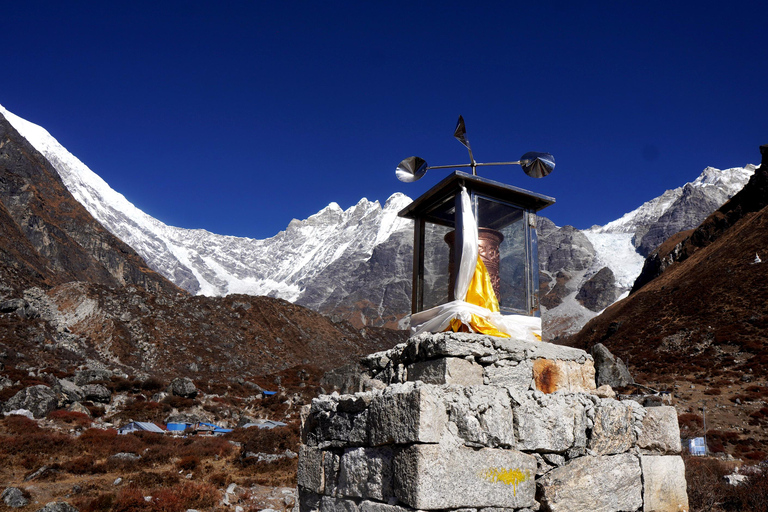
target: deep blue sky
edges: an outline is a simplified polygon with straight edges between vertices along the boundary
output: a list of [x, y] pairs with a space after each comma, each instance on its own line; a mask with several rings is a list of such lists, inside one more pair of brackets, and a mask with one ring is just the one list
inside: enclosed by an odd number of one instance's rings
[[265, 239], [285, 228], [292, 218], [306, 218], [334, 200], [346, 209], [363, 197], [382, 202], [397, 190], [416, 197], [442, 178], [444, 171], [431, 171], [416, 185], [397, 182], [393, 168], [405, 157], [418, 154], [433, 165], [468, 163], [467, 151], [451, 136], [459, 113], [466, 119], [468, 136], [477, 161], [517, 160], [526, 151], [553, 152], [558, 166], [549, 177], [535, 181], [518, 168], [480, 168], [480, 175], [556, 197], [557, 204], [542, 212], [556, 222], [582, 228], [611, 221], [664, 191], [695, 179], [706, 166], [725, 168], [759, 162], [759, 145], [768, 143], [768, 6], [766, 2], [481, 2], [338, 2], [169, 2], [79, 2], [26, 0], [4, 4], [0, 18], [0, 104], [21, 117], [41, 125], [113, 187], [146, 212], [171, 225]]

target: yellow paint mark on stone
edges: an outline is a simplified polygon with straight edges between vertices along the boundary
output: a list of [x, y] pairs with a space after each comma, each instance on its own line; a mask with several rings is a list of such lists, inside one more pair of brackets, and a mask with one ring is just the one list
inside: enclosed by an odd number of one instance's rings
[[512, 469], [495, 467], [491, 467], [480, 473], [480, 476], [485, 480], [492, 483], [501, 483], [513, 486], [513, 491], [516, 497], [517, 486], [521, 483], [526, 481], [530, 478], [531, 474], [530, 470]]

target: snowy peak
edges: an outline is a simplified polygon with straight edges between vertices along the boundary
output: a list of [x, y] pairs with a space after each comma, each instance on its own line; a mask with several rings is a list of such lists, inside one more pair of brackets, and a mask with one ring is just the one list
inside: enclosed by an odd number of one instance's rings
[[711, 167], [705, 168], [697, 179], [682, 186], [665, 192], [661, 195], [649, 201], [618, 219], [603, 226], [593, 227], [589, 231], [600, 233], [635, 233], [640, 229], [648, 227], [659, 220], [664, 214], [668, 212], [683, 195], [686, 189], [705, 189], [710, 187], [717, 190], [710, 193], [726, 196], [726, 200], [742, 189], [754, 172], [756, 166], [749, 164], [742, 168], [733, 168], [722, 170]]
[[[136, 250], [152, 268], [192, 293], [207, 295], [223, 295], [241, 293], [279, 297], [291, 301], [296, 301], [306, 294], [331, 294], [334, 290], [313, 290], [313, 281], [316, 276], [338, 266], [341, 261], [351, 269], [369, 260], [377, 245], [385, 244], [393, 234], [409, 227], [408, 221], [397, 217], [397, 212], [411, 200], [401, 194], [395, 194], [388, 199], [383, 210], [379, 203], [364, 198], [345, 211], [335, 201], [305, 220], [293, 219], [285, 230], [266, 240], [217, 235], [201, 229], [186, 229], [169, 226], [153, 218], [137, 208], [56, 141], [46, 130], [15, 115], [0, 107], [0, 111], [19, 132], [50, 161], [73, 196], [105, 227]], [[350, 287], [341, 279], [336, 279], [335, 287]]]

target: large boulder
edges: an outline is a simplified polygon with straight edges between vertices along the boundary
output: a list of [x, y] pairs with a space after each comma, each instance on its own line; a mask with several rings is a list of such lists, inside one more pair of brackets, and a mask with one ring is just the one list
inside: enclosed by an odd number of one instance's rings
[[179, 377], [172, 381], [167, 389], [168, 393], [173, 395], [188, 398], [194, 398], [197, 394], [197, 388], [191, 379], [187, 377]]
[[112, 376], [112, 371], [101, 369], [87, 369], [76, 372], [74, 382], [76, 385], [81, 386], [96, 382], [108, 381]]
[[24, 495], [22, 490], [16, 487], [7, 487], [0, 496], [0, 497], [8, 508], [19, 508], [24, 507], [28, 505], [29, 501]]
[[68, 503], [64, 502], [49, 502], [43, 507], [37, 510], [36, 512], [79, 512], [79, 510], [73, 506]]
[[50, 387], [43, 385], [37, 385], [25, 388], [17, 393], [5, 403], [4, 410], [8, 411], [21, 409], [30, 410], [35, 418], [40, 418], [44, 417], [57, 408], [58, 402], [56, 394]]
[[85, 399], [95, 402], [105, 403], [109, 403], [111, 400], [111, 391], [104, 386], [100, 384], [87, 384], [83, 386], [82, 385], [82, 389]]
[[591, 349], [591, 354], [594, 360], [597, 387], [607, 384], [613, 388], [618, 388], [634, 384], [634, 380], [630, 374], [626, 366], [620, 358], [616, 358], [603, 344], [598, 343]]
[[59, 394], [60, 405], [62, 406], [78, 402], [81, 402], [86, 398], [82, 388], [70, 380], [64, 379], [59, 379], [54, 386], [54, 390]]

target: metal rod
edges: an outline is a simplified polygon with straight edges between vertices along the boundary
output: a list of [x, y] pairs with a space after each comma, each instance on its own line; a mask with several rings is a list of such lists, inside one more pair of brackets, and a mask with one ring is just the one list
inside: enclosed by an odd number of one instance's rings
[[513, 161], [509, 162], [484, 163], [464, 164], [450, 165], [434, 166], [430, 166], [426, 169], [444, 169], [462, 167], [462, 168], [469, 167], [487, 166], [506, 165], [519, 165], [522, 163], [519, 161]]

